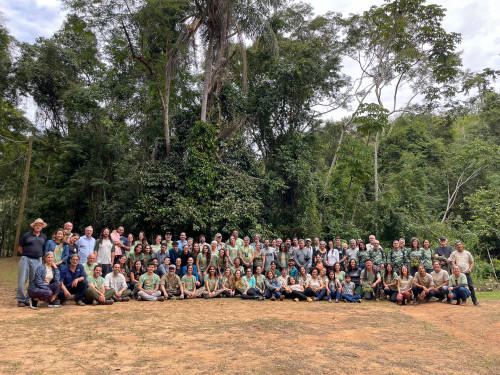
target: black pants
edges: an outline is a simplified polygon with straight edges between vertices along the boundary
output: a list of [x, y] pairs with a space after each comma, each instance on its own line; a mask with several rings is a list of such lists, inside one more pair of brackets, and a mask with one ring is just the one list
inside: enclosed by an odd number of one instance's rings
[[468, 287], [471, 294], [471, 298], [473, 302], [474, 303], [478, 302], [476, 297], [474, 288], [472, 280], [470, 273], [465, 273], [465, 275], [467, 279]]
[[105, 276], [111, 272], [112, 272], [112, 269], [111, 264], [101, 264], [102, 268], [102, 272], [101, 276], [104, 278]]
[[[259, 299], [260, 296], [254, 288], [249, 288], [246, 292], [246, 294], [240, 294], [240, 297], [243, 299]], [[238, 292], [237, 292], [235, 293], [240, 293]]]
[[300, 300], [307, 300], [307, 296], [302, 292], [300, 291], [292, 290], [292, 291], [291, 295], [293, 299], [298, 298]]
[[397, 297], [398, 291], [396, 290], [392, 290], [389, 288], [385, 288], [384, 290], [384, 294], [390, 297], [390, 301], [395, 303], [397, 301]]
[[[79, 282], [76, 287], [72, 287], [72, 286], [66, 288], [70, 294], [75, 295], [75, 301], [83, 301], [87, 289], [87, 285], [86, 281], [82, 281], [84, 282]], [[58, 295], [58, 299], [62, 302], [66, 300], [64, 293], [65, 292], [61, 289]]]
[[236, 295], [231, 295], [231, 294], [228, 290], [224, 290], [221, 294], [222, 295], [224, 295], [229, 298], [234, 298], [235, 296]]
[[371, 291], [364, 291], [362, 295], [363, 298], [367, 300], [369, 300], [373, 298], [378, 298], [380, 294], [380, 284], [378, 284], [373, 288], [373, 292]]

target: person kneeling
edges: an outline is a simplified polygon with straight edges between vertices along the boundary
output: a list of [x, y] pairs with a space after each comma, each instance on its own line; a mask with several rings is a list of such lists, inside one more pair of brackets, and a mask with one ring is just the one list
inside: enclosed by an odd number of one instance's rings
[[147, 273], [140, 276], [138, 283], [138, 300], [151, 301], [164, 301], [164, 298], [159, 290], [160, 279], [158, 275], [154, 273], [155, 269], [155, 266], [153, 262], [149, 262], [147, 268]]
[[116, 302], [126, 302], [130, 300], [131, 290], [128, 288], [125, 277], [120, 271], [121, 267], [119, 263], [115, 263], [112, 268], [112, 272], [107, 274], [104, 279], [104, 286], [107, 293], [109, 289], [110, 290], [114, 290], [115, 294], [110, 297]]
[[80, 259], [78, 255], [76, 253], [70, 257], [70, 266], [62, 266], [60, 271], [61, 283], [61, 289], [59, 292], [58, 298], [63, 306], [66, 302], [65, 300], [75, 294], [75, 303], [79, 306], [85, 306], [83, 299], [85, 296], [87, 285], [86, 279], [87, 275], [83, 266], [79, 263]]
[[380, 273], [374, 270], [372, 260], [368, 259], [365, 263], [365, 269], [361, 272], [361, 276], [360, 283], [363, 289], [363, 298], [367, 300], [371, 300], [374, 296], [376, 301], [379, 301], [379, 298], [381, 278]]
[[429, 299], [434, 288], [434, 282], [432, 276], [426, 272], [424, 265], [420, 264], [418, 267], [418, 272], [415, 274], [412, 288], [413, 294], [413, 301], [416, 305], [419, 302], [423, 302]]
[[86, 291], [85, 296], [86, 303], [91, 303], [94, 305], [102, 304], [100, 305], [109, 305], [113, 304], [113, 300], [110, 299], [115, 295], [115, 290], [110, 288], [109, 287], [107, 291], [104, 286], [105, 282], [101, 275], [102, 271], [102, 267], [100, 264], [95, 266], [94, 270], [92, 275], [87, 277], [87, 282], [88, 286]]
[[467, 278], [465, 274], [460, 272], [459, 266], [455, 265], [453, 268], [453, 272], [449, 279], [449, 289], [448, 287], [449, 294], [448, 296], [449, 298], [457, 301], [458, 306], [462, 300], [461, 305], [465, 306], [467, 298], [471, 295], [468, 285]]

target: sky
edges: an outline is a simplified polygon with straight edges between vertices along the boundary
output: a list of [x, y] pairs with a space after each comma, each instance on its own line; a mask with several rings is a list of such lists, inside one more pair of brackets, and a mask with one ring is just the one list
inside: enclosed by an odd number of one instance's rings
[[[479, 71], [487, 67], [500, 70], [500, 1], [496, 0], [431, 0], [426, 3], [436, 3], [447, 9], [446, 16], [443, 22], [445, 29], [449, 32], [458, 32], [462, 34], [462, 42], [459, 48], [463, 51], [462, 58], [464, 68], [475, 71]], [[60, 28], [66, 14], [62, 7], [60, 0], [0, 0], [0, 12], [9, 31], [17, 40], [32, 43], [40, 36], [49, 37]], [[381, 5], [383, 0], [310, 0], [317, 14], [322, 14], [328, 11], [340, 12], [346, 15], [350, 13], [359, 13], [374, 5]], [[496, 89], [500, 92], [500, 81], [495, 84]], [[346, 70], [350, 69], [346, 65]]]

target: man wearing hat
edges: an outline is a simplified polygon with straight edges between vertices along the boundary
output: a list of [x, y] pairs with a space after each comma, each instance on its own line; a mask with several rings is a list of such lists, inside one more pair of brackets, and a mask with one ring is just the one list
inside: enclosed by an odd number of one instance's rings
[[451, 272], [450, 264], [450, 260], [449, 259], [453, 251], [453, 249], [451, 246], [447, 245], [447, 239], [445, 236], [441, 236], [439, 240], [440, 244], [440, 246], [435, 247], [435, 253], [434, 258], [440, 261], [441, 268], [445, 270], [450, 274]]
[[175, 273], [176, 269], [176, 265], [170, 265], [168, 269], [168, 273], [162, 276], [160, 280], [160, 289], [166, 299], [174, 297], [178, 297], [182, 300], [184, 297], [183, 289], [182, 285], [181, 280], [177, 274]]
[[29, 232], [23, 235], [19, 243], [18, 252], [22, 255], [19, 261], [18, 270], [18, 283], [16, 297], [18, 301], [18, 307], [24, 307], [29, 305], [29, 295], [24, 293], [25, 286], [27, 279], [31, 283], [34, 279], [36, 268], [42, 263], [41, 260], [43, 253], [43, 248], [47, 239], [46, 235], [40, 232], [48, 225], [40, 217], [30, 224], [33, 229]]

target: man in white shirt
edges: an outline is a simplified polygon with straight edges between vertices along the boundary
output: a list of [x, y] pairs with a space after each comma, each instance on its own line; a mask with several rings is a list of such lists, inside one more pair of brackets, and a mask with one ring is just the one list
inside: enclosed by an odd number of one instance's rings
[[106, 275], [104, 284], [105, 290], [114, 289], [116, 293], [112, 298], [115, 302], [126, 302], [130, 300], [131, 290], [127, 288], [126, 281], [124, 275], [120, 273], [120, 266], [117, 262], [112, 268], [112, 272]]

